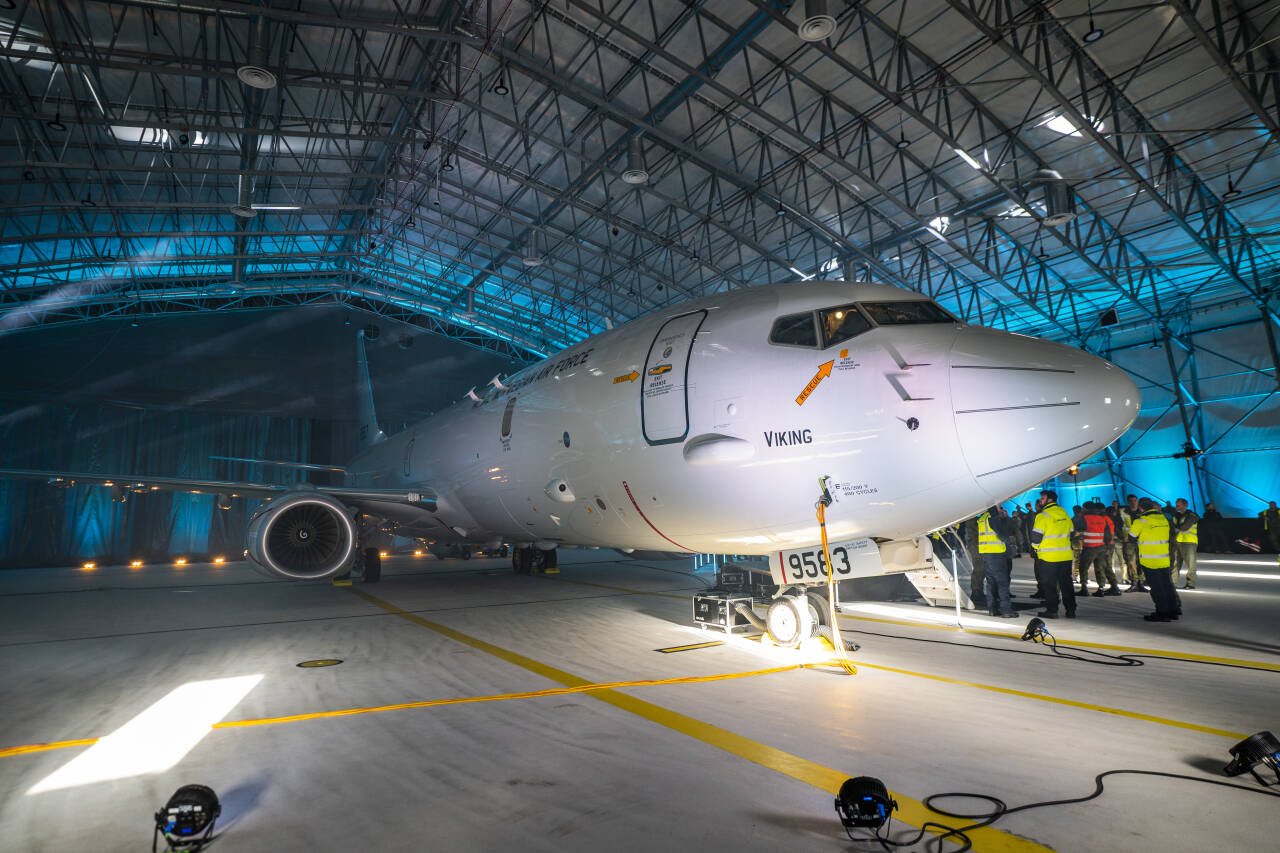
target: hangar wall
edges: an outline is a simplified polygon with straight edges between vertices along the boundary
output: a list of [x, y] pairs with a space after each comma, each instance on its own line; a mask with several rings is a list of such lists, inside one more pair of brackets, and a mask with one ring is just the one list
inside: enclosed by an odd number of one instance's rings
[[[1163, 328], [1141, 324], [1113, 333], [1099, 352], [1133, 376], [1142, 396], [1141, 413], [1129, 431], [1112, 447], [1081, 464], [1076, 475], [1062, 474], [1052, 484], [1067, 507], [1089, 499], [1107, 502], [1127, 494], [1152, 497], [1162, 503], [1186, 497], [1198, 512], [1210, 501], [1227, 517], [1255, 518], [1271, 500], [1280, 500], [1280, 443], [1274, 439], [1280, 422], [1280, 387], [1263, 320], [1251, 303], [1190, 316], [1171, 316], [1167, 346]], [[1203, 453], [1178, 459], [1188, 439]], [[1034, 489], [1015, 498], [1020, 504], [1035, 500]]]
[[[215, 461], [211, 455], [325, 462], [343, 458], [353, 444], [353, 423], [328, 420], [203, 411], [156, 411], [113, 405], [0, 406], [0, 419], [8, 439], [0, 449], [0, 466], [93, 472], [117, 471], [170, 474], [176, 476], [299, 482], [299, 473], [288, 469]], [[123, 504], [111, 501], [111, 490], [96, 486], [53, 488], [42, 482], [0, 480], [0, 567], [10, 568], [74, 564], [90, 559], [105, 563], [165, 559], [177, 555], [238, 557], [243, 549], [247, 520], [259, 501], [235, 500], [229, 510], [216, 509], [214, 494], [130, 493]]]

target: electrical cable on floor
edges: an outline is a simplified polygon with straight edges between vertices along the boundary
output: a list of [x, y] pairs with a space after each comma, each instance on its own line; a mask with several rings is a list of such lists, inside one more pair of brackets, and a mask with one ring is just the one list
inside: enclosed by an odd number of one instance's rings
[[[929, 842], [936, 841], [940, 852], [944, 840], [955, 839], [961, 846], [955, 853], [962, 853], [972, 848], [973, 842], [966, 833], [992, 825], [1007, 815], [1044, 807], [1085, 803], [1098, 798], [1104, 791], [1104, 778], [1118, 775], [1137, 775], [1189, 781], [1273, 797], [1280, 797], [1280, 792], [1228, 782], [1183, 774], [1131, 769], [1115, 769], [1095, 775], [1095, 788], [1091, 793], [1078, 797], [1036, 802], [1010, 807], [1000, 798], [988, 794], [965, 792], [950, 792], [934, 794], [924, 798], [923, 803], [930, 810], [945, 817], [976, 821], [965, 826], [955, 827], [933, 821], [925, 822], [913, 838], [903, 841], [897, 841], [886, 837], [892, 820], [887, 822], [883, 834], [879, 828], [873, 838], [858, 838], [846, 827], [846, 833], [853, 842], [876, 841], [886, 851], [917, 844], [922, 840], [930, 828], [946, 830]], [[988, 813], [963, 813], [940, 808], [933, 803], [943, 798], [956, 798], [981, 800], [991, 804], [995, 809]]]
[[[1064, 644], [1063, 647], [1082, 653], [1100, 655], [1131, 663], [1111, 663], [1082, 658], [1060, 653], [1059, 657], [1104, 665], [1127, 666], [1143, 666], [1147, 660], [1158, 661], [1169, 661], [1231, 668], [1276, 674], [1280, 674], [1280, 670], [1263, 666], [1250, 666], [1245, 664], [1187, 658], [1170, 655], [1140, 654], [1107, 655], [1103, 653]], [[962, 648], [1011, 654], [1018, 654], [1045, 657], [1049, 656], [1036, 652], [970, 643], [890, 634], [859, 629], [843, 628], [842, 633], [854, 633], [883, 638], [953, 646]]]

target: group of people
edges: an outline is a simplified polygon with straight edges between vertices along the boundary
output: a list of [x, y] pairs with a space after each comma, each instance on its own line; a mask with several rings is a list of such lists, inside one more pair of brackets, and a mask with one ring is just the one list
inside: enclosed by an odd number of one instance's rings
[[[1034, 555], [1038, 599], [1043, 599], [1044, 607], [1037, 615], [1043, 618], [1058, 618], [1060, 606], [1068, 619], [1076, 617], [1076, 583], [1081, 596], [1089, 596], [1088, 579], [1091, 571], [1098, 588], [1092, 597], [1121, 596], [1120, 582], [1129, 584], [1125, 592], [1149, 592], [1156, 609], [1143, 618], [1154, 623], [1178, 620], [1183, 610], [1176, 588], [1185, 566], [1185, 589], [1195, 589], [1199, 518], [1183, 499], [1162, 508], [1150, 499], [1129, 495], [1124, 507], [1114, 501], [1109, 508], [1096, 500], [1076, 507], [1070, 516], [1058, 503], [1055, 491], [1043, 490], [1034, 507], [1029, 503], [1010, 514], [1004, 507], [993, 507], [973, 521], [971, 543], [981, 558], [983, 594], [990, 615], [1009, 619], [1020, 615], [1012, 608], [1009, 584], [1013, 558], [1025, 551]], [[975, 564], [975, 594], [979, 566]]]

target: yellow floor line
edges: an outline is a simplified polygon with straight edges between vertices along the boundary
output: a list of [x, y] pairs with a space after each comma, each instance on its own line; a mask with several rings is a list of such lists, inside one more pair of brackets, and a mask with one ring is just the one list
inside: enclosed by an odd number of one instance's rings
[[990, 685], [942, 676], [868, 663], [858, 659], [857, 666], [950, 684], [963, 686], [1056, 704], [1099, 712], [1174, 727], [1216, 735], [1238, 740], [1248, 736], [1244, 733], [1227, 730], [1100, 705]]
[[[1175, 658], [1231, 665], [1256, 667], [1280, 672], [1280, 662], [1267, 662], [1196, 654], [1164, 649], [1154, 649], [1058, 638], [1062, 644], [1088, 648], [1101, 649], [1170, 658]], [[950, 625], [841, 613], [840, 618], [845, 619], [953, 632], [961, 632], [960, 628]], [[639, 590], [560, 577], [555, 579], [563, 582], [596, 587], [637, 595], [649, 595], [684, 600], [689, 596]], [[972, 628], [964, 628], [963, 633], [1006, 639], [1019, 637], [1017, 633], [1008, 633]]]
[[[958, 679], [868, 663], [859, 658], [855, 663], [859, 666], [946, 683], [1089, 710], [1132, 719], [1228, 737], [1238, 740], [1245, 738], [1247, 734], [1100, 705]], [[1265, 663], [1187, 654], [1162, 650], [1146, 649], [1104, 644], [1072, 641], [1070, 645], [1207, 661], [1280, 669], [1280, 664], [1274, 665]], [[954, 632], [959, 632], [958, 627], [891, 619], [840, 614], [841, 619], [865, 621]], [[1017, 636], [998, 632], [966, 629], [962, 632], [1005, 639]], [[584, 583], [580, 581], [567, 581], [573, 583]]]
[[[584, 684], [580, 686], [565, 687], [505, 694], [437, 699], [282, 716], [215, 723], [209, 727], [213, 729], [246, 727], [392, 711], [462, 704], [526, 699], [614, 689], [702, 683], [761, 676], [808, 668], [821, 668], [833, 665], [826, 663], [800, 663], [758, 670], [710, 675]], [[98, 743], [99, 738], [82, 739], [16, 746], [0, 749], [0, 758]]]
[[[834, 795], [850, 774], [816, 763], [696, 719], [610, 689], [589, 692], [593, 698], [631, 713]], [[580, 687], [589, 683], [584, 679], [413, 614], [353, 587], [352, 592], [370, 603], [398, 616], [470, 647], [567, 686]], [[985, 827], [968, 832], [976, 849], [988, 853], [1039, 853], [1050, 848], [991, 827]], [[939, 816], [920, 801], [896, 792], [892, 794], [899, 806], [895, 818], [918, 827], [930, 820], [938, 820]]]
[[[1253, 667], [1280, 671], [1280, 662], [1267, 662], [1196, 654], [1164, 649], [1153, 649], [1057, 638], [1062, 645], [1101, 649], [1168, 658], [1176, 658], [1222, 664]], [[970, 628], [960, 629], [953, 625], [936, 624], [924, 622], [865, 616], [841, 613], [840, 618], [845, 619], [945, 631], [955, 633], [973, 634], [1004, 639], [1018, 639], [1018, 634], [993, 631]]]
[[87, 745], [91, 745], [98, 742], [99, 738], [82, 739], [14, 746], [0, 749], [0, 758], [8, 757], [64, 748]]
[[252, 719], [214, 723], [211, 729], [246, 727], [391, 711], [464, 704], [527, 699], [626, 688], [703, 683], [768, 675], [805, 668], [816, 668], [824, 664], [795, 664], [759, 670], [712, 675], [602, 683], [592, 683], [576, 686], [512, 693], [427, 700], [378, 706], [352, 708], [277, 717]]

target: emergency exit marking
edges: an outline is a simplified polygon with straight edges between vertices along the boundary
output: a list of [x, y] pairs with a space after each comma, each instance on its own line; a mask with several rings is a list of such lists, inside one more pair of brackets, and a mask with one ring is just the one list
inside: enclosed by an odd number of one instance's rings
[[834, 360], [823, 363], [820, 365], [817, 372], [804, 389], [796, 399], [797, 405], [803, 405], [810, 395], [817, 387], [823, 379], [830, 376], [834, 364]]
[[344, 662], [339, 659], [316, 659], [300, 662], [296, 666], [300, 668], [313, 668], [333, 666]]

